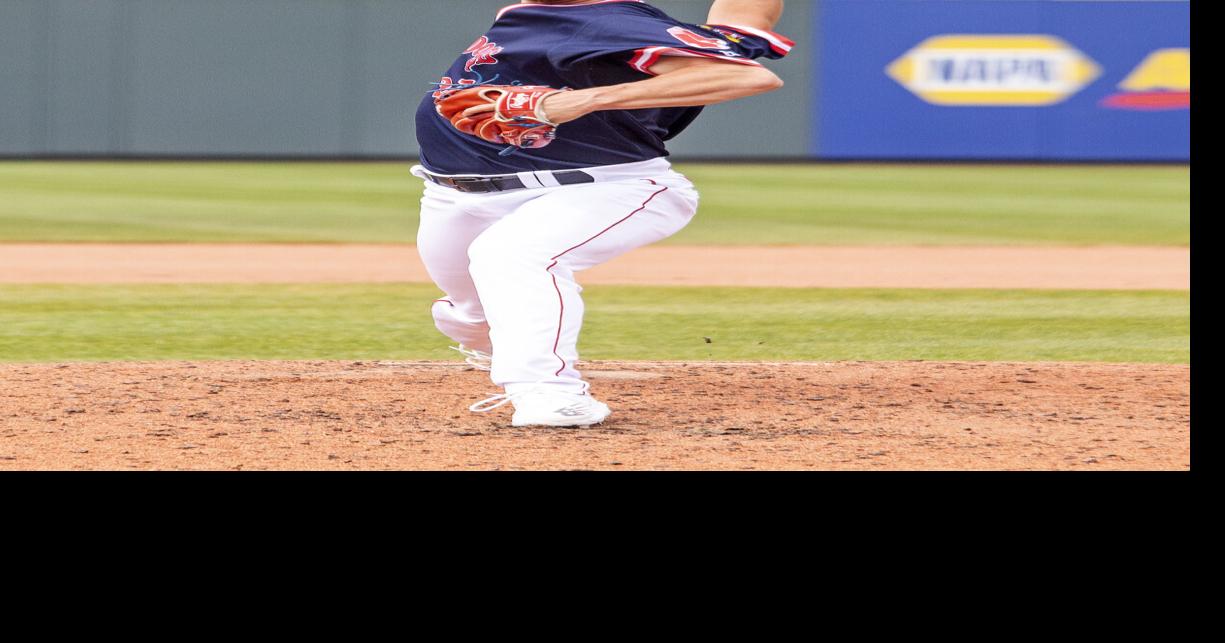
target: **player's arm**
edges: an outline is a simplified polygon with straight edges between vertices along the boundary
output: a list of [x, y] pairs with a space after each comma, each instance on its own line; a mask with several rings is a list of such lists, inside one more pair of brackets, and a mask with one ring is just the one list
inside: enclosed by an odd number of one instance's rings
[[[541, 107], [551, 122], [560, 124], [575, 120], [596, 111], [698, 106], [720, 103], [772, 91], [782, 87], [784, 82], [771, 71], [759, 65], [747, 65], [702, 58], [667, 56], [654, 63], [651, 69], [656, 77], [640, 81], [557, 93], [545, 98]], [[469, 116], [495, 109], [492, 103], [467, 109], [464, 113]]]
[[559, 124], [571, 121], [596, 111], [698, 106], [720, 103], [768, 92], [781, 88], [784, 81], [763, 66], [738, 64], [710, 59], [668, 56], [661, 59], [650, 68], [656, 77], [640, 81], [558, 93], [546, 98], [542, 106], [545, 113], [551, 121]]
[[707, 23], [714, 25], [743, 26], [767, 30], [772, 30], [781, 17], [784, 6], [783, 0], [715, 0], [708, 15]]

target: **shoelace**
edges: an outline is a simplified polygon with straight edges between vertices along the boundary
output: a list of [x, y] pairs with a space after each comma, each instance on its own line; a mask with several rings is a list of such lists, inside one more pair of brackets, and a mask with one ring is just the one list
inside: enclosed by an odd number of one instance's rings
[[[515, 393], [505, 393], [495, 394], [468, 407], [470, 411], [480, 413], [485, 413], [496, 409], [508, 403], [521, 396], [539, 391], [539, 387], [534, 387], [519, 391]], [[586, 395], [590, 387], [589, 383], [583, 382], [583, 389], [581, 395]]]
[[496, 394], [468, 407], [470, 411], [480, 413], [485, 413], [496, 409], [529, 392], [530, 391], [521, 391], [514, 394]]
[[465, 348], [462, 344], [458, 346], [450, 346], [449, 348], [456, 351], [465, 356], [465, 362], [470, 365], [480, 370], [489, 371], [491, 356], [483, 352]]

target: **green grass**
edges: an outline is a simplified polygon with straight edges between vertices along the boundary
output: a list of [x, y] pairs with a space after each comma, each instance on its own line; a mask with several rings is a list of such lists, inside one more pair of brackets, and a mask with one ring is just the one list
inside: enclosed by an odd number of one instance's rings
[[697, 220], [675, 240], [695, 244], [945, 244], [990, 245], [994, 244], [1187, 245], [1190, 237], [1190, 175], [1187, 167], [1019, 166], [732, 166], [710, 165], [678, 168], [699, 187], [704, 203]]
[[409, 174], [407, 164], [226, 163], [141, 163], [0, 162], [0, 241], [265, 242], [412, 242], [422, 182]]
[[[709, 165], [685, 164], [677, 167], [694, 181], [703, 195], [699, 215], [689, 227], [665, 243], [737, 245], [748, 244], [1074, 244], [1185, 245], [1189, 243], [1190, 172], [1187, 166], [1153, 166]], [[0, 241], [275, 242], [413, 242], [422, 182], [408, 174], [409, 163], [169, 163], [35, 162], [0, 162]]]
[[[580, 347], [587, 359], [712, 360], [949, 360], [1088, 361], [1189, 363], [1190, 343], [1189, 293], [1162, 291], [867, 290], [630, 287], [595, 286], [587, 289], [588, 315]], [[120, 286], [0, 285], [0, 362], [193, 359], [455, 359], [428, 317], [427, 304], [437, 292], [430, 285], [126, 285]]]

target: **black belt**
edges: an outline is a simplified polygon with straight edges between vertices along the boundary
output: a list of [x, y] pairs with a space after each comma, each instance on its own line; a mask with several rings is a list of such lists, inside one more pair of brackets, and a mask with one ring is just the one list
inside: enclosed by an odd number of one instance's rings
[[[488, 192], [524, 189], [528, 187], [517, 175], [455, 177], [441, 176], [423, 172], [424, 176], [432, 182], [455, 189], [462, 192]], [[550, 175], [561, 185], [569, 185], [595, 182], [595, 178], [589, 174], [580, 170], [566, 170], [568, 171], [539, 172]]]

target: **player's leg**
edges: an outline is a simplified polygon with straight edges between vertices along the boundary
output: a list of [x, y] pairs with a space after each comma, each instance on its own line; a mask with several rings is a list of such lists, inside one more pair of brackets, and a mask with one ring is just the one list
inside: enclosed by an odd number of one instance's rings
[[468, 248], [472, 241], [489, 227], [494, 221], [470, 214], [467, 206], [471, 198], [462, 193], [427, 182], [421, 202], [420, 224], [417, 237], [417, 249], [430, 277], [446, 295], [433, 302], [431, 310], [436, 327], [444, 334], [469, 349], [490, 353], [489, 329], [477, 290], [468, 271]]
[[574, 273], [676, 233], [689, 222], [697, 208], [697, 193], [684, 177], [672, 172], [653, 180], [615, 181], [556, 188], [528, 202], [484, 231], [469, 247], [470, 270], [489, 322], [494, 353], [492, 379], [510, 393], [541, 385], [579, 394], [587, 389], [576, 367], [578, 339], [584, 308]]

